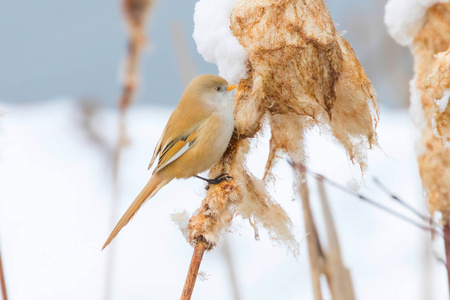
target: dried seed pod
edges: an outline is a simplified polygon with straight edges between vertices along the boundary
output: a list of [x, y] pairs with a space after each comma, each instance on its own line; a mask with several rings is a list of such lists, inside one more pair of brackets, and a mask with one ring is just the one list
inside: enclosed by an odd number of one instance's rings
[[148, 13], [152, 5], [154, 4], [155, 0], [123, 0], [123, 10], [129, 29], [132, 34], [135, 33], [139, 34], [143, 39], [144, 37], [145, 23], [148, 18]]
[[[441, 211], [445, 217], [450, 211], [450, 150], [444, 146], [450, 137], [449, 108], [447, 104], [449, 96], [450, 80], [450, 4], [434, 0], [428, 1], [417, 1], [413, 3], [397, 0], [391, 0], [386, 7], [386, 22], [390, 32], [398, 42], [409, 46], [414, 57], [414, 68], [415, 76], [411, 83], [411, 114], [420, 133], [417, 147], [419, 167], [423, 188], [427, 193], [430, 212]], [[399, 11], [405, 11], [405, 4], [415, 13], [412, 18], [407, 16], [399, 17]]]
[[124, 71], [124, 74], [120, 74], [123, 79], [123, 88], [122, 95], [119, 101], [119, 107], [123, 114], [131, 104], [138, 84], [138, 64], [141, 52], [145, 46], [146, 42], [145, 26], [149, 16], [149, 10], [155, 2], [155, 0], [124, 0], [122, 4], [129, 36], [128, 47], [128, 54]]
[[437, 55], [442, 52], [447, 51], [450, 45], [450, 4], [440, 3], [429, 8], [425, 15], [423, 25], [414, 40], [411, 48], [414, 58], [414, 68], [417, 79], [416, 86], [421, 92], [421, 101], [426, 121], [426, 125], [422, 131], [423, 153], [420, 153], [418, 159], [420, 172], [424, 189], [427, 193], [430, 212], [439, 211], [447, 215], [450, 211], [450, 149], [446, 149], [441, 139], [434, 135], [433, 122], [443, 137], [450, 129], [444, 120], [449, 117], [445, 110], [442, 114], [435, 101], [437, 96], [444, 94], [445, 86], [439, 86], [435, 84], [445, 84], [445, 79], [448, 75], [448, 68], [444, 71], [446, 63], [445, 54]]
[[[249, 71], [248, 78], [240, 83], [236, 101], [236, 130], [248, 135], [248, 128], [260, 128], [254, 124], [249, 126], [249, 110], [263, 111], [270, 116], [277, 115], [278, 126], [282, 126], [286, 134], [300, 141], [304, 131], [316, 124], [330, 130], [336, 138], [345, 148], [351, 160], [358, 162], [364, 169], [366, 149], [376, 144], [376, 135], [375, 128], [378, 121], [378, 105], [375, 91], [359, 63], [350, 45], [336, 32], [331, 18], [323, 1], [313, 1], [307, 4], [301, 1], [279, 1], [260, 0], [256, 1], [239, 1], [233, 10], [231, 17], [231, 30], [245, 49], [248, 56]], [[283, 149], [282, 145], [273, 144], [272, 151], [279, 151], [295, 153], [295, 149]], [[302, 129], [293, 125], [291, 114], [296, 114], [303, 125]], [[253, 122], [261, 122], [262, 118], [258, 117]], [[272, 132], [272, 137], [281, 132]], [[250, 98], [254, 103], [246, 104]]]
[[436, 55], [436, 60], [429, 76], [424, 82], [424, 86], [432, 99], [434, 99], [434, 114], [432, 122], [432, 126], [436, 129], [436, 135], [442, 138], [443, 143], [447, 148], [450, 147], [450, 106], [448, 105], [450, 96], [450, 48], [445, 52], [441, 52]]
[[[345, 148], [351, 160], [360, 164], [362, 169], [366, 166], [365, 159], [366, 150], [376, 145], [376, 125], [378, 121], [378, 105], [375, 91], [359, 63], [350, 45], [337, 32], [323, 0], [301, 1], [273, 0], [234, 1], [200, 0], [196, 6], [194, 38], [202, 55], [209, 61], [218, 64], [220, 74], [230, 81], [240, 79], [235, 99], [235, 134], [226, 153], [219, 164], [211, 172], [211, 177], [226, 172], [234, 177], [234, 181], [216, 186], [209, 190], [202, 206], [191, 220], [188, 228], [191, 243], [201, 241], [212, 247], [217, 244], [220, 232], [228, 227], [234, 214], [254, 221], [268, 230], [272, 238], [288, 246], [296, 254], [298, 246], [290, 229], [291, 222], [284, 210], [272, 200], [266, 188], [267, 181], [273, 177], [271, 172], [276, 158], [283, 154], [300, 163], [305, 157], [303, 146], [303, 133], [316, 124], [324, 130], [329, 130]], [[261, 130], [265, 122], [269, 124], [271, 131], [270, 153], [266, 166], [264, 180], [258, 179], [247, 170], [245, 157], [249, 150], [249, 140]], [[216, 19], [205, 13], [216, 5], [224, 10], [219, 12]], [[223, 55], [227, 48], [231, 48], [229, 56]], [[212, 206], [217, 209], [218, 214], [212, 212]], [[229, 11], [231, 19], [225, 18]], [[220, 25], [219, 19], [226, 23]], [[230, 56], [236, 59], [230, 62]]]

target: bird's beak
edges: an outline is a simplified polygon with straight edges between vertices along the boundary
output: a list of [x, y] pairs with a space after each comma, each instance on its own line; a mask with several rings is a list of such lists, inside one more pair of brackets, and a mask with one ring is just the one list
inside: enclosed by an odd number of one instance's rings
[[230, 91], [236, 88], [238, 86], [234, 85], [229, 85], [227, 89], [229, 91]]

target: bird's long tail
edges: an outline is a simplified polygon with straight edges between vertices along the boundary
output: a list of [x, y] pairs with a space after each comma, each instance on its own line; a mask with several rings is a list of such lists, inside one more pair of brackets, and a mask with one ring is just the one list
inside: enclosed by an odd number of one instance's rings
[[145, 186], [121, 218], [115, 227], [105, 243], [102, 248], [102, 250], [109, 245], [111, 241], [115, 238], [120, 231], [131, 219], [139, 209], [146, 200], [154, 196], [161, 188], [167, 184], [171, 180], [165, 180], [161, 179], [158, 175], [153, 175]]

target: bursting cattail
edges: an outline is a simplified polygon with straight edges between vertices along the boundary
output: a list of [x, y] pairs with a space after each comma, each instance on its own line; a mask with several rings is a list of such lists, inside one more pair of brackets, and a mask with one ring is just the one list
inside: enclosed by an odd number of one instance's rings
[[[411, 96], [411, 115], [419, 133], [416, 143], [419, 167], [423, 188], [427, 195], [428, 206], [431, 213], [438, 211], [443, 213], [444, 223], [448, 223], [450, 210], [450, 151], [449, 147], [450, 129], [450, 108], [447, 104], [450, 96], [450, 4], [443, 1], [426, 1], [420, 0], [407, 2], [396, 0], [392, 0], [387, 3], [385, 21], [392, 36], [401, 44], [409, 46], [414, 58], [414, 70], [415, 76], [410, 84]], [[399, 14], [405, 11], [413, 12], [407, 17]], [[408, 5], [407, 9], [404, 5]]]
[[[296, 254], [298, 246], [291, 231], [291, 221], [285, 212], [271, 197], [266, 188], [267, 181], [272, 177], [272, 167], [279, 156], [286, 155], [293, 161], [299, 162], [304, 161], [303, 134], [314, 125], [330, 131], [336, 140], [343, 145], [352, 161], [359, 164], [362, 170], [366, 167], [366, 150], [377, 144], [376, 126], [378, 121], [378, 104], [375, 90], [364, 72], [348, 42], [337, 32], [323, 0], [311, 1], [308, 5], [301, 1], [272, 1], [268, 0], [248, 1], [208, 1], [202, 0], [197, 3], [194, 18], [195, 24], [194, 35], [199, 51], [205, 59], [218, 65], [220, 74], [230, 82], [239, 84], [234, 106], [235, 132], [228, 149], [220, 163], [211, 170], [211, 176], [227, 172], [235, 179], [210, 188], [201, 207], [191, 219], [188, 228], [189, 239], [192, 244], [202, 240], [210, 249], [218, 243], [221, 231], [227, 229], [235, 215], [239, 215], [254, 225], [266, 228], [275, 240], [284, 243]], [[250, 140], [262, 130], [264, 124], [269, 124], [271, 132], [270, 151], [263, 180], [258, 178], [246, 168], [246, 156], [250, 148]]]

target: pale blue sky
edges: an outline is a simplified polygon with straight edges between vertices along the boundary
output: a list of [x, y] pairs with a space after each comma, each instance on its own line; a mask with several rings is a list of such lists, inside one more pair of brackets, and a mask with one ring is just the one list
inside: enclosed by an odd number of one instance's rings
[[[4, 2], [0, 14], [0, 101], [10, 102], [39, 101], [60, 97], [94, 98], [103, 103], [116, 104], [120, 89], [118, 72], [120, 61], [125, 57], [126, 47], [126, 34], [120, 8], [120, 1], [99, 0], [95, 1], [26, 0]], [[349, 0], [345, 1], [326, 1], [334, 20], [338, 25], [338, 31], [347, 31], [345, 37], [349, 40], [366, 71], [377, 89], [382, 103], [404, 102], [407, 100], [407, 80], [412, 76], [410, 56], [407, 49], [403, 49], [395, 44], [387, 35], [383, 22], [383, 16], [385, 1], [360, 1]], [[178, 63], [174, 48], [173, 24], [177, 22], [181, 23], [187, 47], [183, 52], [193, 63], [198, 73], [217, 73], [217, 68], [213, 65], [205, 62], [197, 52], [192, 36], [193, 23], [192, 18], [196, 0], [158, 0], [149, 23], [149, 38], [151, 44], [145, 53], [141, 65], [142, 84], [136, 99], [140, 103], [175, 104], [183, 89], [183, 81], [177, 67]]]

